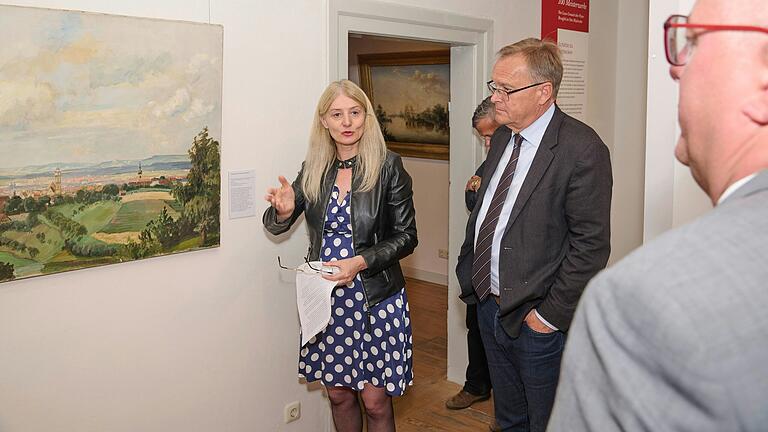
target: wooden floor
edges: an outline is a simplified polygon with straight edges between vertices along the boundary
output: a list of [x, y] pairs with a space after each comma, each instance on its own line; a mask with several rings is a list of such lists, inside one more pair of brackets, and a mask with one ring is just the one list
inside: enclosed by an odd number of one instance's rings
[[450, 410], [444, 407], [445, 401], [459, 391], [461, 386], [447, 381], [447, 286], [409, 279], [405, 282], [410, 309], [414, 351], [413, 365], [414, 373], [414, 385], [408, 389], [405, 395], [394, 400], [396, 423], [398, 432], [433, 431], [488, 431], [488, 424], [492, 421], [493, 410], [491, 400], [478, 403], [467, 409], [461, 410]]

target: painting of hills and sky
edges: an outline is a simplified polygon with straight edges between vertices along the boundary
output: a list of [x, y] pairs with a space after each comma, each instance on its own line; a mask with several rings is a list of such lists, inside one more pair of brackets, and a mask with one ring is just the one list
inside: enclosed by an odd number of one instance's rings
[[0, 93], [0, 282], [205, 248], [219, 246], [221, 101], [223, 30], [221, 26], [1, 5], [0, 10]]

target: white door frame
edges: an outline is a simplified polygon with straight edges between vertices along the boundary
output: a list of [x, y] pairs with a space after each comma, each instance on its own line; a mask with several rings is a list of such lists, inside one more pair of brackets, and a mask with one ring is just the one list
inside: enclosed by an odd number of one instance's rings
[[493, 21], [486, 19], [403, 5], [366, 0], [329, 0], [328, 47], [329, 63], [329, 80], [348, 78], [348, 35], [352, 32], [357, 33], [446, 43], [451, 45], [451, 101], [449, 106], [451, 134], [450, 143], [449, 239], [448, 284], [448, 380], [463, 383], [467, 359], [465, 316], [465, 305], [457, 298], [460, 291], [454, 268], [464, 236], [468, 214], [464, 202], [464, 185], [482, 161], [482, 151], [472, 130], [470, 120], [475, 108], [485, 96], [484, 84], [489, 75], [493, 57], [492, 36]]

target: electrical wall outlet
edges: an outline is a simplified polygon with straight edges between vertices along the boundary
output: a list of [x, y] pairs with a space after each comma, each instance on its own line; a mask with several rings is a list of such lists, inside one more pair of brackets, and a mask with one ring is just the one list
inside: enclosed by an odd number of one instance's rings
[[446, 249], [438, 249], [438, 257], [444, 259], [448, 259], [448, 250]]
[[289, 423], [298, 420], [301, 416], [301, 405], [299, 401], [295, 401], [287, 404], [284, 408], [284, 422]]

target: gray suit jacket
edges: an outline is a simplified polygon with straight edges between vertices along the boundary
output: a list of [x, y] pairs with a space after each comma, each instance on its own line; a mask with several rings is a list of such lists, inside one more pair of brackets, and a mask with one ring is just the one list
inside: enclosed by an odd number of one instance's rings
[[556, 400], [548, 431], [768, 431], [768, 169], [740, 188], [708, 214], [649, 243], [598, 276], [589, 284], [577, 310], [566, 347]]
[[[517, 338], [525, 315], [534, 307], [550, 323], [563, 331], [567, 331], [580, 296], [588, 281], [606, 265], [610, 251], [610, 218], [612, 175], [609, 151], [598, 135], [588, 126], [556, 108], [514, 204], [501, 244], [499, 263], [499, 278], [501, 303], [499, 317], [506, 333]], [[471, 280], [474, 255], [474, 236], [478, 213], [491, 177], [498, 167], [500, 159], [513, 133], [504, 125], [494, 132], [482, 175], [483, 181], [477, 194], [478, 200], [469, 218], [456, 270], [462, 293], [460, 298], [468, 304], [476, 304], [477, 298]]]

